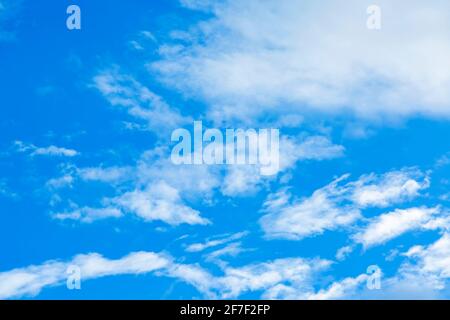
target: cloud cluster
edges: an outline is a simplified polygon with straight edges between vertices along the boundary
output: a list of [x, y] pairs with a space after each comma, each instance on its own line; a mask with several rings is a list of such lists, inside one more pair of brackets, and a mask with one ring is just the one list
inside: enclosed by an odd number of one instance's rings
[[192, 285], [208, 298], [235, 298], [246, 292], [253, 291], [270, 292], [274, 287], [284, 284], [306, 291], [312, 290], [311, 281], [316, 274], [328, 268], [330, 264], [329, 261], [318, 259], [287, 258], [252, 264], [237, 268], [227, 267], [223, 270], [223, 275], [216, 277], [198, 265], [176, 263], [173, 258], [163, 253], [143, 252], [134, 252], [116, 260], [105, 258], [97, 253], [78, 255], [68, 262], [54, 261], [49, 261], [39, 265], [30, 266], [0, 273], [0, 299], [5, 299], [36, 295], [45, 287], [57, 286], [65, 283], [68, 276], [67, 271], [69, 267], [74, 266], [79, 268], [82, 281], [108, 276], [131, 274], [143, 274], [152, 273], [158, 276], [166, 276], [178, 279]]
[[428, 178], [415, 169], [406, 169], [390, 172], [380, 175], [371, 174], [362, 176], [357, 180], [342, 184], [350, 175], [345, 175], [335, 180], [328, 185], [313, 192], [311, 196], [301, 199], [294, 199], [286, 189], [274, 194], [270, 195], [264, 204], [263, 209], [265, 215], [261, 218], [260, 223], [268, 238], [300, 239], [320, 234], [328, 230], [334, 230], [351, 225], [362, 217], [361, 209], [369, 207], [386, 207], [418, 196], [420, 190], [429, 187]]

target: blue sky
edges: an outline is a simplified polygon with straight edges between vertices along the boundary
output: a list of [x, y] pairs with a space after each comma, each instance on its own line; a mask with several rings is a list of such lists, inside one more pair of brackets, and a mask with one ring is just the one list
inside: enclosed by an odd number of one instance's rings
[[[368, 1], [240, 1], [178, 0], [156, 1], [0, 1], [0, 209], [0, 299], [171, 299], [244, 298], [294, 299], [449, 298], [450, 256], [449, 212], [450, 156], [450, 63], [450, 5], [438, 0], [424, 4], [419, 1], [377, 1], [381, 14], [381, 30], [370, 30], [366, 26]], [[207, 128], [276, 128], [280, 130], [280, 171], [272, 176], [262, 176], [254, 165], [175, 165], [170, 161], [171, 133], [176, 128], [192, 129], [194, 120], [201, 120]], [[82, 30], [68, 30], [66, 8], [73, 3], [81, 8]], [[68, 266], [78, 266], [81, 271], [81, 290], [69, 290], [66, 285]], [[381, 272], [381, 289], [369, 289], [367, 267], [376, 265]]]

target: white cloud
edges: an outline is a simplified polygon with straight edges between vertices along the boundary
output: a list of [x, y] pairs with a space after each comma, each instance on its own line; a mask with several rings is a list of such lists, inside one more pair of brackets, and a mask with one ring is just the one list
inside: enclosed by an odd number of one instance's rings
[[260, 223], [267, 236], [273, 238], [301, 239], [305, 237], [321, 234], [327, 230], [335, 230], [352, 224], [361, 217], [360, 209], [368, 207], [384, 207], [409, 200], [419, 195], [418, 191], [429, 186], [428, 179], [419, 171], [410, 169], [398, 170], [379, 175], [372, 174], [361, 176], [358, 180], [342, 184], [344, 180], [348, 179], [349, 175], [345, 175], [326, 186], [313, 192], [312, 196], [301, 199], [295, 199], [285, 190], [269, 196], [264, 205], [263, 210], [266, 214], [261, 218]]
[[298, 136], [282, 136], [280, 140], [280, 172], [283, 171], [294, 168], [298, 162], [312, 160], [316, 161], [329, 160], [341, 157], [344, 155], [345, 149], [343, 146], [334, 144], [325, 136], [308, 136], [300, 135]]
[[[219, 166], [197, 165], [193, 166], [175, 165], [170, 161], [167, 148], [158, 147], [142, 154], [135, 166], [125, 167], [105, 167], [71, 168], [70, 173], [66, 171], [62, 177], [50, 180], [47, 184], [54, 188], [73, 185], [76, 178], [86, 182], [93, 181], [105, 182], [118, 188], [118, 196], [103, 199], [102, 204], [111, 207], [115, 207], [122, 212], [132, 213], [148, 221], [161, 220], [174, 226], [183, 223], [194, 224], [207, 224], [208, 220], [200, 217], [200, 213], [189, 206], [187, 202], [195, 203], [200, 200], [207, 204], [211, 202], [214, 193], [219, 190], [223, 195], [232, 197], [245, 196], [257, 192], [268, 180], [261, 176], [257, 167], [251, 165]], [[315, 136], [303, 138], [284, 138], [281, 145], [282, 161], [282, 171], [293, 167], [297, 161], [309, 159], [319, 160], [333, 158], [341, 155], [343, 147], [332, 144], [327, 138]], [[110, 216], [119, 216], [119, 214], [91, 214], [94, 212], [105, 212], [104, 208], [85, 208], [80, 210], [59, 213], [58, 218], [77, 220], [84, 222], [88, 222]]]
[[224, 244], [240, 239], [244, 237], [249, 233], [247, 232], [241, 232], [233, 234], [232, 235], [220, 236], [214, 239], [211, 239], [203, 243], [197, 243], [191, 244], [186, 247], [186, 251], [189, 252], [199, 252], [209, 248], [215, 247]]
[[193, 225], [198, 224], [204, 225], [210, 223], [210, 221], [200, 216], [200, 212], [187, 206], [183, 203], [178, 190], [162, 181], [151, 185], [146, 190], [136, 190], [125, 193], [113, 199], [108, 200], [114, 205], [118, 206], [124, 211], [132, 213], [140, 217], [146, 221], [151, 221], [160, 220], [172, 225], [177, 225], [185, 223]]
[[72, 186], [74, 180], [73, 176], [69, 174], [66, 174], [62, 176], [57, 178], [53, 178], [48, 181], [47, 181], [46, 185], [51, 188], [53, 189], [57, 189], [68, 186]]
[[[414, 259], [415, 263], [403, 265], [403, 272], [413, 272], [429, 276], [433, 275], [438, 277], [440, 281], [450, 278], [450, 236], [448, 233], [444, 233], [441, 238], [427, 247], [419, 246], [412, 247], [405, 255], [410, 258]], [[440, 287], [444, 284], [441, 283]]]
[[285, 285], [305, 292], [313, 292], [312, 281], [317, 274], [325, 270], [330, 266], [331, 262], [326, 260], [318, 259], [288, 258], [283, 258], [274, 260], [246, 265], [239, 267], [231, 267], [226, 264], [222, 265], [223, 275], [219, 276], [214, 276], [197, 265], [183, 265], [177, 264], [161, 273], [169, 276], [178, 278], [194, 286], [207, 297], [211, 299], [234, 299], [247, 292], [255, 292], [262, 291], [262, 297], [267, 298], [270, 296], [271, 292], [281, 285]]
[[333, 144], [327, 137], [321, 136], [309, 136], [302, 140], [298, 138], [296, 139], [287, 138], [282, 150], [282, 158], [288, 158], [287, 162], [303, 160], [324, 160], [342, 157], [345, 149], [343, 146]]
[[220, 168], [215, 166], [201, 165], [174, 165], [171, 161], [167, 149], [161, 148], [156, 148], [142, 154], [136, 166], [137, 185], [146, 186], [155, 182], [163, 181], [179, 191], [185, 198], [192, 199], [200, 197], [204, 199], [210, 198], [211, 194], [220, 184]]
[[[107, 183], [115, 188], [118, 195], [102, 199], [102, 207], [96, 209], [87, 207], [73, 211], [72, 209], [57, 213], [57, 219], [68, 219], [89, 222], [103, 218], [121, 216], [118, 212], [135, 214], [147, 221], [160, 220], [172, 225], [176, 225], [184, 223], [193, 224], [208, 224], [208, 220], [200, 217], [200, 212], [190, 207], [189, 203], [198, 203], [211, 204], [215, 192], [219, 192], [223, 195], [233, 197], [246, 196], [256, 193], [266, 184], [277, 177], [266, 179], [261, 175], [257, 166], [248, 165], [220, 166], [198, 165], [173, 165], [168, 154], [168, 148], [157, 147], [151, 150], [144, 152], [133, 166], [120, 167], [116, 166], [110, 167], [64, 168], [63, 176], [48, 180], [47, 185], [53, 189], [69, 186], [74, 186], [76, 182], [82, 181], [87, 182], [95, 181]], [[283, 138], [281, 145], [281, 171], [285, 171], [294, 167], [298, 161], [331, 159], [342, 155], [343, 147], [331, 143], [327, 138], [319, 136], [307, 137]], [[116, 208], [113, 212], [110, 208]]]
[[235, 298], [247, 291], [264, 291], [263, 295], [267, 295], [268, 292], [278, 285], [284, 284], [305, 290], [310, 289], [311, 282], [316, 273], [324, 270], [329, 267], [330, 262], [326, 260], [314, 259], [310, 260], [298, 258], [285, 258], [261, 263], [257, 263], [238, 268], [227, 267], [224, 271], [224, 276], [216, 279], [218, 287], [220, 291], [220, 298], [227, 299]]
[[421, 172], [413, 169], [403, 169], [405, 170], [389, 172], [378, 176], [374, 174], [363, 176], [351, 185], [354, 190], [352, 197], [352, 200], [359, 205], [363, 207], [375, 206], [376, 207], [385, 207], [417, 197], [420, 190], [425, 189], [429, 187], [429, 181], [428, 177], [424, 177]]
[[251, 250], [249, 249], [244, 249], [241, 242], [233, 242], [220, 249], [214, 251], [206, 255], [206, 261], [210, 261], [218, 263], [220, 265], [225, 265], [223, 261], [219, 259], [224, 256], [235, 257], [241, 253], [247, 251]]
[[54, 286], [63, 285], [68, 277], [67, 270], [70, 265], [80, 267], [82, 283], [87, 280], [108, 276], [128, 274], [140, 274], [153, 273], [157, 276], [166, 276], [179, 279], [193, 286], [207, 298], [235, 298], [246, 292], [253, 291], [263, 291], [265, 295], [279, 285], [284, 284], [296, 289], [305, 291], [312, 290], [311, 283], [316, 274], [328, 268], [332, 262], [318, 259], [286, 258], [251, 264], [240, 267], [224, 267], [222, 276], [215, 276], [197, 264], [181, 264], [174, 262], [173, 258], [165, 254], [141, 251], [131, 253], [121, 258], [114, 260], [105, 258], [97, 253], [78, 255], [69, 261], [48, 261], [40, 265], [35, 265], [11, 270], [0, 273], [0, 299], [6, 299], [24, 296], [35, 296], [44, 288]]
[[392, 277], [381, 277], [381, 288], [378, 290], [369, 290], [364, 284], [364, 278], [368, 276], [364, 274], [354, 278], [349, 278], [334, 283], [327, 289], [322, 289], [316, 294], [311, 294], [310, 298], [316, 299], [320, 298], [333, 299], [440, 299], [445, 299], [448, 291], [448, 281], [450, 277], [450, 235], [446, 232], [436, 241], [426, 246], [418, 245], [411, 247], [407, 252], [403, 254], [407, 259]]
[[[317, 161], [334, 159], [343, 156], [345, 148], [343, 146], [334, 144], [326, 137], [322, 136], [298, 136], [294, 137], [288, 136], [282, 136], [280, 140], [279, 153], [279, 158], [280, 164], [278, 173], [285, 172], [294, 168], [298, 162], [303, 161], [312, 160]], [[227, 171], [221, 187], [221, 191], [224, 195], [236, 197], [237, 196], [246, 196], [254, 194], [259, 191], [263, 185], [272, 180], [277, 176], [269, 177], [261, 176], [258, 166], [242, 165], [236, 165], [227, 168]], [[275, 159], [271, 161], [274, 163]]]
[[437, 1], [431, 6], [419, 0], [377, 1], [382, 10], [382, 29], [378, 31], [369, 30], [366, 26], [366, 9], [373, 2], [356, 0], [326, 1], [322, 2], [294, 0], [270, 1], [192, 1], [182, 0], [187, 8], [210, 11], [213, 17], [188, 29], [193, 41], [188, 43], [182, 42], [161, 45], [161, 60], [148, 65], [151, 71], [158, 71], [165, 82], [180, 89], [188, 95], [197, 95], [211, 104], [210, 117], [220, 116], [249, 119], [269, 113], [281, 115], [292, 111], [303, 114], [312, 110], [332, 114], [350, 112], [363, 117], [400, 116], [412, 116], [418, 114], [434, 117], [450, 117], [450, 63], [447, 58], [450, 54], [450, 5], [444, 1]]
[[214, 288], [217, 283], [216, 278], [207, 271], [198, 265], [174, 264], [160, 274], [164, 275], [177, 278], [193, 286], [208, 298], [211, 299], [217, 298], [217, 294], [214, 292]]
[[361, 292], [354, 296], [359, 298], [392, 299], [445, 299], [448, 288], [448, 280], [450, 276], [450, 236], [445, 232], [437, 241], [427, 246], [416, 245], [412, 247], [402, 255], [408, 258], [400, 267], [395, 275], [389, 278], [382, 279], [382, 290], [378, 290]]
[[120, 73], [117, 66], [96, 75], [93, 80], [93, 86], [108, 100], [111, 105], [125, 108], [129, 114], [138, 119], [145, 120], [148, 124], [148, 129], [158, 134], [166, 134], [168, 130], [173, 130], [191, 121], [190, 119], [181, 115], [179, 111], [171, 107], [159, 96], [154, 93], [131, 76]]
[[435, 216], [440, 213], [440, 209], [436, 207], [432, 208], [418, 207], [419, 208], [397, 209], [392, 212], [386, 213], [371, 219], [368, 225], [360, 232], [354, 235], [354, 240], [359, 243], [363, 244], [364, 247], [367, 248], [384, 243], [407, 232], [416, 230], [433, 228]]
[[219, 176], [212, 167], [204, 166], [176, 166], [171, 163], [165, 149], [157, 148], [143, 154], [134, 166], [124, 167], [106, 167], [70, 168], [69, 173], [65, 172], [62, 178], [53, 179], [48, 182], [49, 187], [65, 186], [67, 181], [74, 185], [75, 178], [85, 182], [97, 181], [107, 183], [114, 188], [116, 195], [102, 198], [97, 208], [85, 207], [81, 205], [75, 205], [75, 210], [71, 208], [58, 213], [55, 218], [66, 220], [77, 220], [84, 223], [110, 217], [119, 217], [126, 213], [133, 214], [147, 221], [154, 221], [159, 220], [174, 226], [185, 223], [190, 224], [208, 224], [209, 220], [202, 218], [200, 212], [190, 207], [187, 202], [195, 203], [201, 200], [207, 202], [213, 191], [219, 184]]
[[163, 273], [169, 276], [178, 278], [194, 286], [207, 297], [211, 299], [234, 299], [247, 292], [253, 292], [262, 291], [264, 299], [275, 288], [281, 284], [285, 283], [300, 290], [301, 287], [304, 291], [312, 290], [311, 283], [315, 274], [329, 267], [329, 262], [325, 260], [309, 260], [298, 258], [284, 258], [265, 262], [252, 264], [237, 268], [227, 267], [223, 270], [224, 274], [221, 276], [214, 276], [197, 265], [187, 265], [177, 264]]
[[42, 148], [38, 148], [31, 154], [34, 155], [46, 155], [61, 156], [72, 157], [78, 155], [78, 153], [76, 150], [63, 148], [54, 146], [50, 146], [48, 147]]
[[368, 276], [366, 274], [362, 274], [355, 278], [350, 277], [333, 283], [326, 289], [322, 289], [315, 293], [307, 295], [307, 299], [312, 300], [331, 300], [342, 299], [352, 295], [356, 290], [360, 289], [361, 285], [367, 283]]
[[109, 183], [122, 182], [122, 181], [132, 179], [132, 168], [128, 167], [109, 167], [105, 168], [101, 167], [92, 167], [88, 168], [82, 168], [78, 170], [78, 174], [81, 179], [87, 181], [97, 181]]
[[31, 156], [57, 156], [74, 157], [80, 154], [75, 150], [56, 146], [52, 145], [47, 147], [37, 147], [32, 144], [26, 144], [21, 141], [15, 141], [15, 146], [19, 152], [29, 152]]
[[335, 256], [337, 260], [341, 261], [345, 259], [353, 250], [353, 247], [351, 246], [344, 246], [337, 251]]
[[450, 152], [447, 152], [436, 160], [435, 164], [435, 168], [441, 168], [449, 165], [450, 163]]
[[60, 285], [65, 282], [68, 276], [66, 272], [69, 266], [73, 265], [79, 267], [81, 271], [81, 281], [107, 276], [122, 274], [139, 274], [151, 272], [165, 267], [171, 262], [168, 258], [162, 255], [149, 252], [135, 252], [116, 260], [107, 259], [96, 253], [75, 256], [70, 262], [49, 261], [41, 265], [35, 265], [24, 268], [16, 269], [0, 273], [0, 299], [14, 298], [26, 295], [31, 296], [37, 295], [45, 287]]
[[221, 186], [221, 191], [223, 195], [234, 197], [243, 197], [247, 196], [252, 195], [259, 191], [261, 187], [269, 178], [260, 174], [260, 170], [257, 166], [247, 165], [235, 165], [228, 167], [226, 173]]
[[360, 210], [351, 206], [340, 204], [343, 191], [337, 185], [341, 178], [324, 187], [316, 191], [308, 198], [297, 200], [298, 199], [291, 200], [291, 195], [283, 191], [277, 194], [272, 195], [264, 204], [264, 212], [267, 214], [261, 218], [260, 223], [267, 236], [273, 238], [284, 238], [297, 240], [322, 233], [327, 230], [334, 230], [348, 225], [360, 218]]
[[213, 6], [213, 5], [212, 1], [208, 0], [180, 0], [180, 3], [185, 7], [190, 9], [201, 10], [211, 9]]
[[62, 212], [56, 213], [52, 215], [53, 218], [59, 220], [72, 220], [79, 221], [85, 223], [91, 223], [97, 220], [108, 218], [118, 218], [122, 216], [122, 212], [118, 209], [113, 207], [97, 208], [84, 207], [67, 212]]

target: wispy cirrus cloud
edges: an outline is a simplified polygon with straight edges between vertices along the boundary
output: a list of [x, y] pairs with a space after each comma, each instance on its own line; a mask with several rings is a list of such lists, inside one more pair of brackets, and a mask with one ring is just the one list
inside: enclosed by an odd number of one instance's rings
[[98, 90], [112, 106], [124, 108], [132, 116], [145, 122], [147, 129], [157, 134], [167, 134], [167, 130], [172, 130], [191, 122], [190, 117], [184, 116], [176, 109], [170, 106], [159, 96], [135, 79], [133, 76], [121, 73], [118, 66], [114, 66], [109, 69], [100, 72], [94, 76], [91, 86]]
[[249, 233], [247, 232], [241, 232], [230, 235], [220, 236], [219, 236], [209, 240], [203, 243], [194, 243], [187, 246], [186, 249], [187, 252], [199, 252], [209, 248], [215, 247], [221, 245], [240, 239], [244, 237]]
[[296, 199], [292, 200], [292, 196], [285, 190], [279, 192], [270, 196], [264, 204], [263, 211], [266, 214], [260, 219], [260, 223], [267, 237], [272, 238], [284, 238], [297, 240], [322, 233], [327, 230], [335, 230], [353, 223], [361, 217], [360, 210], [351, 205], [343, 204], [343, 202], [346, 190], [338, 187], [338, 183], [348, 177], [345, 176], [334, 181], [330, 184], [314, 192], [310, 197], [299, 200]]

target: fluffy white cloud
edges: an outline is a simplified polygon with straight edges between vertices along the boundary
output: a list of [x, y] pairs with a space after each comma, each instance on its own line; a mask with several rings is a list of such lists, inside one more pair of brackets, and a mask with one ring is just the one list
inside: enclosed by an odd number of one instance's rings
[[163, 81], [191, 95], [195, 95], [210, 102], [210, 117], [219, 119], [219, 115], [223, 117], [249, 119], [264, 115], [268, 112], [281, 115], [287, 112], [306, 113], [312, 110], [332, 114], [349, 111], [363, 117], [386, 116], [410, 116], [418, 114], [436, 117], [450, 117], [450, 63], [447, 58], [450, 54], [450, 5], [444, 1], [435, 1], [432, 7], [420, 0], [378, 1], [382, 14], [382, 29], [377, 31], [366, 28], [367, 17], [366, 11], [372, 1], [346, 0], [321, 2], [296, 0], [268, 1], [245, 1], [229, 0], [221, 2], [182, 0], [188, 8], [208, 11], [213, 16], [188, 29], [189, 37], [160, 46], [161, 60], [148, 65], [150, 70], [159, 72]]
[[270, 181], [270, 177], [263, 176], [260, 174], [260, 170], [257, 166], [249, 165], [234, 165], [229, 167], [226, 173], [221, 186], [221, 190], [222, 194], [232, 197], [243, 197], [254, 194], [259, 191], [262, 186], [268, 181]]
[[362, 176], [357, 180], [342, 184], [344, 180], [348, 179], [349, 175], [345, 175], [326, 186], [317, 190], [309, 197], [301, 199], [294, 199], [286, 190], [270, 195], [264, 205], [263, 210], [266, 214], [260, 220], [261, 225], [267, 236], [273, 238], [301, 239], [310, 236], [320, 234], [327, 230], [335, 230], [350, 225], [361, 217], [360, 209], [368, 207], [384, 207], [409, 200], [419, 195], [419, 190], [429, 186], [428, 179], [421, 173], [416, 170], [406, 169], [398, 171], [394, 171], [379, 175], [372, 174]]
[[346, 246], [342, 247], [337, 251], [335, 256], [337, 260], [341, 261], [345, 259], [347, 256], [348, 255], [353, 251], [353, 247], [351, 246]]
[[151, 184], [146, 190], [135, 190], [121, 195], [116, 198], [110, 200], [112, 204], [117, 205], [125, 211], [133, 213], [147, 221], [161, 220], [171, 225], [188, 224], [206, 224], [211, 223], [206, 219], [200, 217], [200, 212], [184, 205], [177, 189], [174, 188], [164, 182]]
[[360, 218], [360, 210], [351, 206], [341, 204], [342, 190], [337, 186], [339, 179], [324, 187], [315, 191], [310, 197], [300, 200], [295, 199], [291, 200], [291, 196], [284, 191], [273, 195], [264, 203], [264, 212], [267, 214], [261, 218], [260, 223], [267, 236], [271, 238], [285, 238], [298, 240], [310, 236], [320, 234], [327, 230], [334, 230], [352, 223], [356, 220]]
[[396, 203], [400, 203], [418, 196], [420, 190], [425, 189], [429, 187], [429, 178], [425, 176], [420, 171], [412, 169], [404, 169], [404, 170], [389, 172], [385, 174], [381, 175], [370, 174], [362, 177], [357, 181], [349, 185], [353, 190], [352, 201], [362, 207], [368, 207], [372, 206], [377, 207], [386, 207]]
[[417, 207], [419, 208], [397, 209], [392, 212], [386, 213], [371, 219], [368, 225], [360, 232], [354, 235], [354, 240], [359, 243], [363, 244], [364, 247], [367, 248], [384, 243], [407, 232], [422, 229], [433, 229], [439, 226], [434, 221], [436, 215], [440, 213], [441, 210], [437, 207], [433, 208]]

